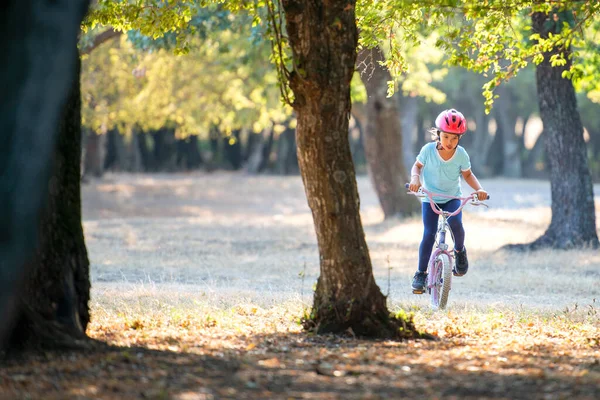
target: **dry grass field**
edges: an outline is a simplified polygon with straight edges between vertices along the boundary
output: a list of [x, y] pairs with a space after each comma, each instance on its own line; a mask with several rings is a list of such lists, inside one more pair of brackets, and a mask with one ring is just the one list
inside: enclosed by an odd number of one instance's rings
[[[117, 347], [92, 354], [47, 355], [24, 364], [15, 363], [0, 370], [0, 397], [15, 398], [131, 399], [307, 398], [328, 399], [443, 398], [538, 399], [597, 398], [600, 379], [600, 250], [552, 251], [516, 254], [497, 250], [504, 244], [530, 242], [543, 233], [550, 220], [550, 191], [548, 182], [497, 179], [482, 182], [492, 196], [489, 209], [466, 208], [464, 218], [471, 267], [467, 276], [454, 280], [447, 310], [433, 312], [428, 306], [428, 297], [412, 295], [409, 284], [415, 269], [422, 228], [419, 215], [409, 219], [384, 221], [368, 177], [358, 177], [362, 217], [376, 279], [392, 311], [412, 314], [417, 328], [440, 337], [439, 341], [373, 342], [344, 337], [314, 337], [301, 332], [297, 320], [311, 303], [312, 288], [319, 274], [318, 251], [311, 218], [300, 177], [252, 176], [236, 173], [168, 175], [112, 175], [83, 186], [83, 217], [92, 275], [92, 320], [87, 334]], [[597, 224], [600, 228], [600, 186], [595, 185]]]

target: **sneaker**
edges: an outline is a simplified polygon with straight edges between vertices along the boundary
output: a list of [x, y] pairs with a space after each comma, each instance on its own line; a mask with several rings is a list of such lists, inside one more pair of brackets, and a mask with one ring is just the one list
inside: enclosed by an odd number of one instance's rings
[[414, 276], [412, 283], [412, 289], [414, 294], [421, 294], [425, 292], [426, 286], [427, 274], [428, 273], [424, 272], [417, 271]]
[[453, 269], [453, 276], [462, 276], [466, 274], [468, 270], [468, 265], [467, 252], [465, 247], [461, 252], [454, 251], [455, 260], [456, 260], [455, 266]]

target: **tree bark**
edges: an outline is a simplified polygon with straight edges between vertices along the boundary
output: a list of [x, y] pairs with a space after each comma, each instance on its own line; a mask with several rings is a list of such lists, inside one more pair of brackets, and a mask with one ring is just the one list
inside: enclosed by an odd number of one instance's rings
[[[87, 1], [82, 0], [28, 1], [8, 0], [0, 5], [0, 52], [8, 62], [0, 63], [0, 85], [3, 89], [0, 99], [0, 139], [1, 143], [0, 174], [7, 179], [0, 180], [0, 223], [3, 231], [0, 240], [0, 351], [7, 344], [6, 337], [14, 333], [14, 319], [18, 302], [16, 295], [22, 288], [22, 283], [31, 272], [23, 266], [35, 243], [39, 213], [46, 197], [52, 151], [55, 141], [58, 123], [73, 77], [74, 59], [77, 55], [77, 37], [81, 21], [87, 9]], [[74, 161], [79, 165], [80, 159]]]
[[25, 287], [20, 296], [21, 314], [9, 344], [13, 347], [39, 347], [48, 348], [70, 346], [72, 341], [69, 337], [76, 339], [85, 337], [85, 330], [90, 319], [88, 306], [90, 295], [89, 265], [81, 221], [80, 171], [81, 141], [81, 107], [79, 77], [80, 70], [78, 65], [72, 87], [60, 123], [58, 140], [54, 155], [54, 164], [53, 173], [49, 183], [48, 200], [40, 222], [38, 246]]
[[391, 80], [390, 72], [380, 65], [385, 59], [380, 47], [372, 49], [362, 49], [358, 55], [358, 64], [362, 70], [360, 75], [367, 92], [367, 116], [364, 128], [364, 148], [371, 180], [386, 218], [409, 215], [418, 210], [418, 202], [414, 197], [407, 194], [404, 185], [408, 178], [404, 163], [402, 140], [402, 129], [397, 99], [387, 97], [387, 82]]
[[[536, 78], [540, 112], [544, 127], [544, 142], [550, 174], [552, 206], [551, 223], [544, 235], [526, 247], [529, 248], [550, 247], [560, 249], [583, 247], [598, 247], [599, 243], [596, 231], [595, 213], [592, 182], [587, 162], [586, 147], [583, 136], [583, 128], [578, 110], [574, 87], [571, 81], [562, 77], [562, 72], [570, 67], [570, 50], [566, 49], [567, 66], [553, 67], [548, 59], [561, 50], [556, 49], [544, 54], [544, 61], [536, 67]], [[546, 14], [537, 12], [532, 15], [533, 31], [546, 38], [550, 30], [561, 27], [562, 23], [560, 17], [557, 22]]]
[[305, 329], [313, 329], [318, 333], [338, 333], [350, 331], [359, 336], [374, 337], [400, 337], [399, 323], [390, 317], [386, 305], [386, 299], [375, 282], [370, 258], [359, 213], [359, 198], [348, 139], [348, 128], [350, 112], [350, 84], [355, 65], [358, 34], [353, 0], [333, 0], [325, 2], [306, 0], [283, 0], [288, 36], [293, 55], [294, 69], [290, 74], [289, 84], [294, 94], [293, 106], [296, 112], [298, 123], [296, 131], [299, 163], [308, 203], [313, 215], [320, 256], [320, 273], [315, 291], [312, 314], [304, 320]]
[[88, 55], [98, 47], [104, 43], [115, 38], [119, 37], [122, 33], [121, 31], [117, 31], [112, 28], [108, 28], [108, 29], [94, 37], [92, 41], [86, 46], [80, 50], [80, 55]]

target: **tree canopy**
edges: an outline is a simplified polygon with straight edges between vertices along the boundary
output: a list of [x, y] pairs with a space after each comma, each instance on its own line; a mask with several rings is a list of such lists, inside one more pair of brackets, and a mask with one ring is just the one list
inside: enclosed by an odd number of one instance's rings
[[[600, 3], [595, 1], [559, 0], [555, 1], [511, 0], [462, 1], [456, 0], [406, 0], [396, 1], [360, 2], [358, 7], [364, 17], [358, 21], [363, 23], [361, 32], [363, 45], [372, 46], [384, 40], [390, 43], [391, 50], [387, 64], [393, 75], [397, 75], [406, 68], [406, 61], [397, 42], [418, 43], [420, 39], [418, 33], [435, 31], [440, 34], [435, 46], [444, 51], [448, 64], [461, 66], [482, 74], [488, 78], [483, 90], [487, 110], [492, 106], [494, 98], [493, 90], [503, 82], [515, 76], [528, 65], [542, 63], [544, 53], [554, 48], [561, 49], [573, 47], [571, 67], [562, 74], [589, 92], [592, 99], [597, 98], [599, 59], [597, 55], [598, 41], [596, 35], [599, 25], [596, 21], [600, 11]], [[546, 38], [531, 32], [530, 14], [534, 12], [548, 12], [561, 21], [560, 27]], [[566, 65], [565, 53], [561, 51], [554, 55], [550, 61], [555, 66]]]

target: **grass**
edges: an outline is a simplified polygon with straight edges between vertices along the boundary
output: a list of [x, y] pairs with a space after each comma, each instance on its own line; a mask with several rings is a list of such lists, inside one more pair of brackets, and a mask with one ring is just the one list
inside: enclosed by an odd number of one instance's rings
[[[186, 337], [212, 336], [216, 334], [246, 337], [302, 332], [298, 322], [306, 306], [298, 299], [269, 305], [252, 303], [243, 298], [228, 298], [226, 302], [218, 296], [187, 293], [183, 291], [154, 289], [140, 286], [129, 288], [125, 295], [118, 296], [111, 290], [96, 295], [92, 304], [93, 319], [89, 329], [90, 335], [120, 346], [143, 345], [158, 349], [173, 349], [172, 338], [185, 342]], [[444, 311], [433, 311], [424, 304], [399, 304], [391, 308], [391, 312], [407, 312], [412, 314], [416, 325], [419, 329], [435, 335], [443, 339], [458, 338], [504, 345], [512, 341], [535, 342], [560, 341], [566, 344], [581, 346], [597, 346], [600, 338], [600, 306], [594, 298], [589, 304], [573, 304], [562, 309], [549, 310], [544, 308], [497, 306], [480, 306], [461, 304]]]
[[399, 342], [358, 340], [351, 337], [315, 336], [303, 333], [298, 321], [312, 301], [312, 287], [319, 273], [318, 246], [299, 177], [249, 177], [233, 174], [145, 176], [113, 175], [101, 182], [83, 187], [84, 225], [92, 272], [91, 322], [87, 334], [117, 347], [93, 354], [46, 354], [0, 368], [0, 398], [67, 399], [229, 399], [306, 398], [329, 399], [425, 398], [526, 399], [595, 398], [600, 381], [600, 251], [535, 252], [516, 255], [496, 251], [502, 244], [531, 241], [543, 233], [549, 222], [549, 188], [546, 182], [483, 181], [494, 198], [490, 211], [471, 209], [464, 214], [471, 269], [466, 277], [454, 280], [447, 311], [431, 311], [426, 296], [412, 296], [409, 287], [416, 263], [422, 226], [419, 219], [384, 221], [367, 177], [359, 177], [363, 221], [376, 281], [387, 296], [390, 312], [412, 314], [417, 328], [438, 336], [440, 340]]

